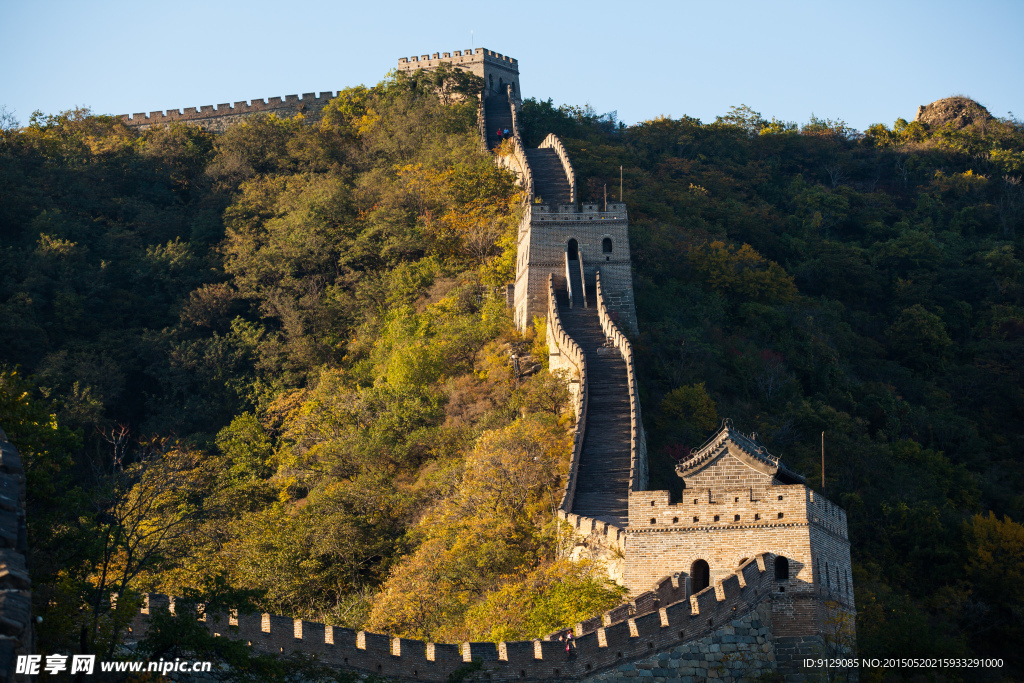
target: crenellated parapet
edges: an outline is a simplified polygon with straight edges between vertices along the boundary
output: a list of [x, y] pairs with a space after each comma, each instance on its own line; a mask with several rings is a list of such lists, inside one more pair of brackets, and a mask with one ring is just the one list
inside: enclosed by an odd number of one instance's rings
[[485, 84], [484, 98], [493, 95], [503, 96], [506, 92], [507, 87], [511, 87], [513, 101], [521, 101], [519, 79], [518, 60], [483, 47], [451, 52], [434, 53], [398, 58], [397, 71], [410, 73], [419, 70], [431, 71], [444, 64], [473, 73], [482, 78]]
[[587, 367], [585, 354], [580, 347], [564, 330], [559, 316], [555, 293], [554, 276], [551, 275], [548, 283], [549, 291], [546, 329], [549, 352], [549, 369], [553, 371], [564, 370], [569, 371], [570, 393], [573, 401], [575, 417], [570, 465], [566, 483], [559, 509], [563, 514], [569, 512], [572, 508], [580, 457], [584, 440], [587, 417], [588, 395]]
[[567, 151], [559, 138], [554, 133], [549, 133], [538, 147], [544, 149], [549, 148], [554, 150], [560, 161], [570, 186], [570, 204], [575, 206], [577, 202], [576, 179], [574, 170], [569, 159]]
[[398, 59], [399, 68], [405, 70], [418, 68], [423, 69], [435, 68], [442, 63], [451, 63], [455, 65], [463, 65], [478, 62], [489, 62], [517, 69], [519, 64], [515, 59], [485, 48], [474, 48], [476, 49], [458, 50], [451, 53], [447, 52], [427, 54], [420, 56], [403, 57]]
[[337, 94], [332, 91], [316, 93], [259, 99], [214, 105], [154, 111], [148, 114], [144, 112], [118, 116], [124, 124], [142, 130], [155, 126], [161, 126], [173, 123], [192, 123], [209, 130], [222, 131], [229, 125], [256, 114], [272, 114], [284, 117], [300, 114], [313, 120], [319, 116], [321, 111]]
[[[523, 203], [527, 206], [532, 206], [534, 197], [534, 184], [533, 175], [525, 154], [525, 150], [519, 130], [517, 111], [517, 106], [513, 103], [510, 107], [513, 124], [510, 137], [506, 139], [500, 152], [496, 159], [499, 166], [515, 173], [522, 191]], [[481, 127], [481, 134], [486, 138], [487, 123], [485, 118]]]
[[630, 482], [629, 489], [631, 493], [646, 490], [648, 483], [648, 472], [646, 438], [643, 426], [635, 368], [635, 361], [631, 343], [614, 322], [606, 304], [602, 285], [600, 267], [595, 274], [597, 310], [602, 329], [609, 341], [620, 353], [626, 366], [630, 411], [631, 440], [630, 445]]
[[[753, 557], [722, 581], [691, 596], [685, 577], [665, 577], [627, 603], [574, 627], [574, 647], [569, 655], [558, 637], [566, 632], [558, 631], [542, 640], [483, 643], [441, 644], [360, 631], [267, 614], [206, 614], [197, 606], [177, 604], [174, 598], [160, 594], [146, 594], [141, 610], [132, 623], [130, 639], [139, 640], [145, 635], [150, 615], [162, 607], [177, 613], [191, 609], [212, 634], [246, 643], [254, 652], [281, 655], [303, 652], [325, 666], [403, 680], [444, 681], [459, 667], [474, 661], [482, 662], [487, 679], [495, 681], [530, 680], [582, 680], [681, 644], [705, 638], [773, 599], [774, 574], [771, 556]], [[772, 667], [766, 650], [762, 649], [765, 666]]]

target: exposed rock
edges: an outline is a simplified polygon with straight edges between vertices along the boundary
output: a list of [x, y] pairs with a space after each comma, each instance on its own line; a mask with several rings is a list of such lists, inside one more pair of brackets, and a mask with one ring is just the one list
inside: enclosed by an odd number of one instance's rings
[[934, 127], [939, 127], [951, 124], [957, 129], [961, 129], [977, 121], [987, 121], [994, 118], [985, 107], [970, 98], [958, 95], [934, 101], [930, 104], [919, 106], [914, 121], [920, 121]]

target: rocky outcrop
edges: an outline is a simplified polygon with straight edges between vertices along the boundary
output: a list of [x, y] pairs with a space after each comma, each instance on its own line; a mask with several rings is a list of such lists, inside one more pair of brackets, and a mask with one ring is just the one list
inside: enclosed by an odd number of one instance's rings
[[951, 124], [958, 130], [977, 122], [985, 122], [994, 118], [983, 105], [965, 96], [959, 95], [938, 100], [926, 105], [919, 106], [914, 120], [935, 127], [940, 127]]

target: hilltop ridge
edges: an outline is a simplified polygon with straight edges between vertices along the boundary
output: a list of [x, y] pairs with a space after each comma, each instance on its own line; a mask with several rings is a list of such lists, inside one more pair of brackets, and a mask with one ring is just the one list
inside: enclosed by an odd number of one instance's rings
[[914, 120], [933, 126], [941, 126], [952, 124], [956, 129], [961, 129], [977, 121], [987, 121], [994, 118], [985, 107], [969, 97], [961, 95], [956, 95], [940, 99], [926, 105], [919, 106]]

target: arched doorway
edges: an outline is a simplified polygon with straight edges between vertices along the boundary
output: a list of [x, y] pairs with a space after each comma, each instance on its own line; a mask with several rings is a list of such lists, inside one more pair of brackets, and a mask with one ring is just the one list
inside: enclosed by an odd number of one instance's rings
[[707, 562], [701, 559], [694, 561], [691, 567], [692, 591], [695, 594], [706, 588], [710, 585], [710, 570]]
[[613, 250], [613, 244], [611, 239], [606, 237], [602, 242], [602, 252], [605, 254], [611, 254]]
[[569, 260], [578, 260], [578, 241], [574, 238], [569, 240], [567, 248], [568, 256]]
[[789, 579], [789, 562], [787, 558], [782, 556], [777, 556], [774, 561], [775, 575], [775, 579], [778, 581]]

